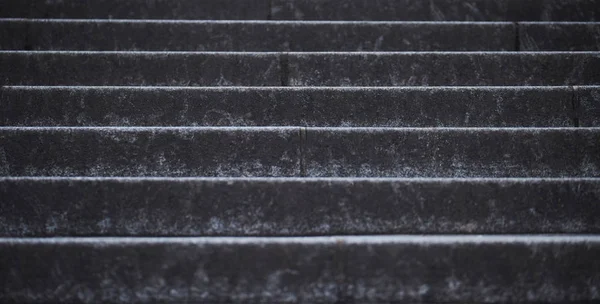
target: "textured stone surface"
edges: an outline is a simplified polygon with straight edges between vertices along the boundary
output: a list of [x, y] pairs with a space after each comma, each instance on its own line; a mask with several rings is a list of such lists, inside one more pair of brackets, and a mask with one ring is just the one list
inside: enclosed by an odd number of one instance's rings
[[397, 129], [355, 128], [335, 129], [313, 128], [307, 130], [304, 160], [307, 176], [358, 176], [435, 177], [594, 177], [600, 176], [600, 129], [453, 129], [417, 129], [401, 128]]
[[280, 85], [279, 60], [277, 54], [251, 53], [190, 53], [146, 52], [30, 52], [7, 51], [0, 53], [0, 83], [7, 84], [40, 85], [153, 85], [176, 86], [220, 86], [243, 85], [251, 86]]
[[387, 22], [368, 23], [360, 22], [295, 22], [273, 21], [151, 21], [120, 20], [116, 21], [102, 20], [34, 20], [21, 19], [0, 21], [0, 31], [6, 31], [10, 28], [15, 35], [29, 38], [25, 42], [18, 40], [5, 44], [0, 42], [2, 49], [23, 49], [26, 45], [36, 50], [100, 50], [109, 51], [130, 50], [153, 51], [331, 51], [399, 51], [422, 50], [479, 51], [479, 50], [510, 51], [515, 50], [515, 27], [513, 23], [409, 23]]
[[0, 17], [45, 18], [76, 18], [121, 19], [266, 19], [269, 14], [269, 2], [265, 0], [178, 0], [174, 1], [170, 0], [82, 0], [74, 1], [52, 0], [3, 0], [0, 4]]
[[577, 110], [579, 121], [580, 126], [585, 127], [600, 127], [600, 90], [600, 86], [592, 87], [594, 86], [586, 87], [582, 87], [580, 86], [575, 88], [577, 99]]
[[600, 51], [600, 23], [519, 23], [519, 27], [520, 49], [524, 51]]
[[[489, 126], [503, 127], [548, 126], [566, 127], [573, 126], [572, 93], [570, 87], [465, 87], [329, 88], [191, 88], [142, 87], [138, 88], [108, 87], [5, 87], [0, 90], [0, 126], [94, 126], [98, 125], [115, 126], [284, 126], [289, 125], [304, 126], [415, 127], [466, 127]], [[590, 93], [599, 92], [600, 88], [592, 87]]]
[[599, 299], [600, 267], [600, 245], [596, 236], [584, 242], [576, 236], [556, 237], [559, 241], [551, 237], [505, 237], [475, 236], [468, 242], [461, 241], [461, 237], [434, 237], [439, 239], [439, 243], [415, 241], [409, 244], [396, 243], [392, 244], [364, 239], [351, 243], [346, 253], [347, 267], [345, 271], [345, 281], [349, 298], [357, 302], [372, 302], [391, 301], [403, 303], [510, 303], [524, 302], [547, 303], [573, 303]]
[[228, 128], [224, 129], [206, 128], [47, 128], [1, 128], [0, 133], [0, 175], [5, 176], [287, 176], [299, 174], [299, 161], [300, 141], [297, 128], [260, 129]]
[[189, 301], [246, 303], [250, 301], [259, 301], [264, 303], [306, 301], [322, 301], [335, 302], [339, 272], [335, 267], [336, 245], [329, 243], [278, 242], [240, 239], [129, 239], [123, 238], [101, 239], [81, 239], [36, 240], [24, 241], [0, 239], [0, 270], [7, 275], [5, 284], [1, 287], [0, 299], [4, 301], [31, 302], [113, 302], [117, 303], [160, 302], [180, 303]]
[[62, 236], [117, 235], [124, 236], [289, 235], [439, 233], [600, 233], [600, 179], [288, 179], [221, 179], [27, 178], [0, 178], [0, 235], [16, 237], [31, 236]]
[[460, 0], [424, 1], [419, 0], [278, 0], [273, 0], [271, 7], [272, 19], [321, 20], [410, 20], [419, 21], [423, 20], [452, 21], [587, 21], [600, 20], [600, 7], [596, 0], [467, 0]]
[[588, 85], [600, 83], [600, 53], [532, 53], [372, 53], [294, 53], [289, 55], [289, 84], [293, 86], [395, 86], [418, 85], [422, 86], [499, 85]]
[[31, 45], [29, 42], [30, 36], [28, 33], [29, 24], [26, 22], [15, 22], [3, 20], [0, 20], [0, 37], [3, 37], [0, 40], [0, 49], [5, 50], [18, 50], [31, 49]]
[[591, 301], [600, 299], [597, 286], [600, 279], [600, 240], [593, 236], [570, 237], [526, 236], [395, 236], [389, 237], [252, 238], [100, 238], [0, 239], [0, 269], [6, 278], [0, 293], [0, 300], [20, 302], [116, 302], [123, 303], [157, 301], [177, 303], [188, 301], [242, 303], [305, 302], [370, 301], [431, 302], [435, 301], [478, 302], [548, 302]]

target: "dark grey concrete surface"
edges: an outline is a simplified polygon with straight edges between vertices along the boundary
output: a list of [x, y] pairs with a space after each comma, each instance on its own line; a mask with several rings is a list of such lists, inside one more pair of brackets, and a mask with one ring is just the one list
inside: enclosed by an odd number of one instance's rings
[[337, 303], [341, 301], [413, 303], [442, 302], [475, 302], [564, 303], [600, 300], [597, 288], [600, 277], [600, 240], [593, 236], [394, 236], [388, 237], [253, 238], [100, 238], [0, 239], [0, 271], [5, 274], [6, 281], [1, 288], [0, 299], [5, 302], [107, 302], [124, 303], [157, 301], [174, 303], [189, 302], [265, 303], [284, 302]]
[[0, 236], [20, 237], [41, 236], [220, 236], [277, 235], [380, 234], [519, 233], [600, 233], [600, 179], [314, 179], [298, 178], [271, 179], [203, 178], [199, 179], [133, 178], [36, 178], [0, 178]]
[[600, 129], [532, 129], [528, 128], [514, 129], [419, 129], [401, 128], [397, 129], [357, 128], [338, 129], [312, 128], [307, 130], [304, 162], [307, 176], [413, 177], [600, 177]]
[[84, 128], [75, 129], [71, 128], [1, 128], [0, 133], [0, 176], [297, 176], [300, 172], [299, 162], [300, 140], [298, 128], [259, 129], [229, 128], [224, 129], [206, 128], [96, 128], [92, 129]]
[[[499, 237], [498, 242], [488, 241], [491, 236], [473, 236], [474, 242], [461, 242], [460, 238], [440, 244], [417, 243], [408, 245], [393, 245], [383, 242], [358, 241], [349, 246], [345, 259], [350, 262], [345, 270], [346, 293], [354, 302], [375, 303], [386, 301], [397, 303], [576, 303], [599, 301], [600, 261], [596, 258], [600, 253], [596, 235], [593, 242], [579, 241], [577, 236], [555, 237], [563, 241], [553, 241], [552, 237], [524, 237], [512, 242], [509, 237]], [[536, 238], [549, 238], [544, 242], [535, 242]]]
[[523, 53], [481, 52], [468, 53], [408, 52], [389, 52], [293, 53], [225, 53], [203, 52], [194, 53], [132, 52], [38, 52], [4, 51], [0, 54], [1, 79], [5, 85], [114, 85], [229, 86], [233, 85], [256, 86], [290, 85], [295, 86], [406, 86], [519, 85], [591, 85], [600, 83], [600, 54], [595, 52]]
[[529, 23], [519, 23], [520, 49], [524, 51], [600, 51], [600, 23]]
[[480, 53], [366, 53], [294, 53], [289, 55], [289, 85], [294, 86], [452, 86], [472, 85], [476, 86], [489, 85], [591, 85], [600, 83], [600, 53], [593, 52], [583, 53], [545, 53], [541, 52], [521, 53], [484, 52]]
[[579, 86], [575, 88], [577, 99], [576, 107], [577, 106], [578, 119], [580, 126], [585, 127], [600, 127], [600, 92], [596, 91], [596, 89], [600, 89], [600, 87], [583, 87]]
[[[5, 126], [264, 126], [397, 127], [566, 127], [573, 126], [574, 114], [572, 104], [573, 95], [570, 87], [408, 87], [386, 88], [299, 88], [295, 87], [261, 88], [251, 87], [233, 88], [105, 87], [2, 87], [0, 91], [0, 125]], [[600, 93], [600, 87], [591, 87], [589, 92], [595, 94]]]
[[124, 19], [227, 19], [267, 19], [269, 15], [269, 0], [200, 0], [129, 0], [125, 1], [117, 0], [82, 0], [74, 1], [52, 0], [3, 0], [0, 4], [0, 17], [7, 18], [75, 18]]
[[281, 83], [279, 60], [277, 54], [249, 53], [190, 53], [156, 52], [14, 52], [0, 52], [0, 84], [47, 85], [139, 85], [190, 86], [226, 86], [239, 85], [254, 86], [277, 85]]
[[12, 35], [28, 38], [22, 39], [0, 41], [0, 49], [67, 50], [112, 51], [132, 50], [149, 51], [413, 51], [445, 51], [478, 51], [482, 50], [505, 51], [514, 51], [516, 30], [513, 23], [388, 23], [325, 22], [243, 21], [185, 21], [85, 20], [37, 20], [20, 19], [16, 20], [0, 20], [0, 32], [11, 30]]
[[310, 20], [410, 20], [419, 21], [424, 20], [447, 21], [589, 21], [600, 20], [600, 7], [595, 0], [469, 0], [444, 0], [440, 1], [402, 0], [273, 0], [271, 10], [273, 19]]

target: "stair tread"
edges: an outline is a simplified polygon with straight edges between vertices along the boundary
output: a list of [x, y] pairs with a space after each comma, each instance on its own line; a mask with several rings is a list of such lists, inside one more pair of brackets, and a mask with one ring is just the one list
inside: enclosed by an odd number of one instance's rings
[[600, 233], [600, 210], [597, 203], [600, 198], [600, 178], [332, 178], [178, 178], [38, 177], [0, 177], [0, 196], [9, 199], [0, 206], [0, 236], [184, 236], [213, 235], [246, 236], [252, 235], [275, 236], [347, 234], [450, 233]]
[[0, 67], [4, 72], [4, 85], [136, 85], [205, 86], [287, 86], [397, 86], [416, 85], [425, 86], [448, 85], [587, 85], [600, 84], [600, 52], [317, 52], [288, 52], [93, 52], [46, 51], [0, 51]]
[[[257, 126], [366, 127], [566, 127], [572, 126], [575, 113], [572, 107], [573, 89], [569, 87], [420, 87], [359, 88], [345, 87], [186, 87], [34, 87], [8, 86], [0, 89], [0, 125], [7, 126], [227, 126]], [[582, 86], [575, 91], [576, 98], [581, 93], [586, 102], [582, 103], [582, 109], [593, 110], [595, 97], [600, 91], [598, 86]], [[599, 122], [587, 110], [577, 114], [581, 126], [600, 126]]]
[[[9, 277], [0, 298], [25, 301], [66, 300], [86, 302], [110, 301], [115, 302], [146, 301], [150, 299], [177, 301], [219, 301], [225, 298], [234, 301], [276, 302], [287, 301], [333, 302], [352, 298], [359, 301], [455, 301], [468, 302], [581, 301], [598, 298], [593, 283], [599, 279], [600, 240], [598, 236], [575, 235], [547, 236], [434, 236], [345, 237], [255, 238], [70, 238], [0, 239], [0, 248], [3, 252], [1, 268]], [[39, 277], [39, 273], [56, 273], [56, 275]]]
[[1, 127], [0, 142], [3, 146], [1, 175], [30, 176], [40, 175], [63, 176], [298, 176], [304, 174], [311, 176], [452, 177], [592, 177], [600, 176], [600, 128], [311, 128], [289, 127]]
[[[130, 50], [155, 51], [445, 51], [545, 51], [577, 50], [600, 51], [600, 23], [596, 22], [521, 22], [517, 25], [512, 22], [363, 22], [341, 21], [335, 22], [311, 21], [230, 21], [124, 20], [93, 20], [45, 19], [41, 20], [21, 19], [0, 19], [0, 33], [9, 38], [0, 42], [0, 49], [71, 50], [125, 51]], [[520, 41], [516, 46], [517, 36]]]

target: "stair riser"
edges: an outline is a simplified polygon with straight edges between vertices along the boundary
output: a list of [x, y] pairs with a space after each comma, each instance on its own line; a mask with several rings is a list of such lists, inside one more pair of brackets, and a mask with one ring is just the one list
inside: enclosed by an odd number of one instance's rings
[[102, 18], [125, 19], [260, 19], [339, 20], [410, 20], [419, 21], [423, 20], [490, 21], [600, 21], [600, 9], [594, 0], [539, 0], [535, 1], [509, 0], [477, 0], [463, 1], [453, 0], [429, 2], [418, 0], [381, 0], [377, 1], [333, 0], [324, 1], [306, 0], [254, 0], [250, 1], [228, 0], [205, 0], [201, 1], [187, 0], [170, 1], [166, 0], [136, 0], [120, 1], [116, 0], [72, 1], [4, 0], [0, 9], [0, 17], [45, 18]]
[[553, 23], [494, 23], [357, 23], [350, 22], [330, 23], [282, 22], [217, 22], [213, 21], [199, 22], [182, 21], [178, 22], [78, 20], [59, 21], [53, 20], [28, 21], [30, 20], [0, 20], [0, 33], [9, 38], [0, 42], [0, 49], [13, 50], [78, 50], [101, 51], [303, 51], [589, 51], [600, 51], [600, 23], [577, 23], [573, 24]]
[[189, 129], [183, 128], [159, 129], [104, 129], [2, 128], [0, 132], [0, 173], [4, 176], [267, 176], [424, 177], [600, 177], [600, 129], [537, 130], [515, 129], [312, 129], [301, 132], [299, 128], [261, 129]]
[[270, 131], [258, 130], [163, 130], [159, 129], [138, 131], [100, 130], [18, 130], [14, 131], [0, 130], [0, 171], [3, 176], [146, 176], [296, 176], [300, 174], [300, 132], [292, 127]]
[[236, 54], [198, 53], [194, 54], [160, 53], [84, 53], [51, 53], [1, 52], [0, 57], [0, 68], [4, 84], [61, 85], [152, 85], [179, 86], [226, 86], [239, 85], [250, 86], [281, 85], [281, 78], [279, 56], [275, 54]]
[[578, 123], [583, 127], [587, 127], [600, 126], [600, 93], [591, 87], [587, 88], [585, 87], [575, 87], [576, 96], [577, 96], [575, 107], [577, 114], [574, 116], [578, 118]]
[[600, 53], [566, 53], [561, 54], [541, 53], [513, 54], [491, 53], [469, 54], [452, 53], [406, 54], [339, 54], [295, 54], [289, 56], [289, 84], [293, 86], [414, 86], [473, 85], [563, 85], [574, 84], [587, 85], [600, 83]]
[[109, 240], [97, 239], [73, 241], [45, 240], [16, 241], [5, 238], [0, 244], [0, 269], [7, 277], [0, 299], [20, 302], [29, 301], [133, 302], [150, 301], [227, 301], [244, 302], [253, 301], [267, 303], [291, 301], [332, 302], [353, 299], [361, 301], [442, 302], [450, 300], [460, 302], [557, 302], [595, 300], [600, 299], [595, 282], [600, 281], [599, 243], [590, 241], [538, 242], [516, 241], [448, 243], [423, 240], [358, 244], [332, 238], [321, 242], [308, 243], [303, 241], [239, 242], [231, 239], [210, 241], [183, 240]]
[[[364, 24], [348, 23], [344, 24], [225, 22], [168, 22], [111, 22], [95, 21], [67, 22], [45, 21], [32, 22], [28, 21], [0, 21], [0, 32], [4, 32], [17, 38], [0, 42], [0, 49], [120, 51], [127, 50], [156, 51], [414, 51], [441, 51], [445, 50], [456, 51], [511, 51], [515, 50], [515, 26], [511, 23], [479, 24], [447, 24], [441, 23], [411, 24]], [[93, 41], [87, 37], [94, 37]]]
[[[584, 126], [600, 126], [600, 122], [585, 110], [574, 117], [573, 92], [570, 87], [501, 88], [321, 88], [169, 88], [33, 87], [5, 87], [0, 90], [0, 125], [7, 126], [252, 126], [411, 127], [573, 127], [576, 120]], [[585, 98], [600, 94], [600, 86], [582, 90]]]
[[525, 233], [600, 233], [600, 179], [544, 180], [351, 180], [212, 179], [32, 179], [0, 179], [0, 235], [15, 237], [40, 236], [118, 236], [281, 235], [372, 234]]
[[303, 86], [384, 86], [503, 85], [587, 85], [600, 84], [600, 53], [391, 53], [286, 53], [122, 53], [0, 52], [0, 68], [3, 72], [2, 79], [5, 85], [139, 85], [200, 86], [276, 86], [280, 85]]
[[194, 0], [129, 0], [125, 1], [115, 0], [93, 0], [73, 1], [51, 0], [4, 0], [0, 5], [0, 17], [47, 18], [89, 18], [112, 19], [223, 19], [227, 20], [234, 19], [255, 19], [260, 20], [269, 18], [269, 0], [204, 0], [200, 1]]
[[563, 177], [571, 176], [592, 177], [600, 175], [600, 132], [594, 129], [565, 131], [557, 130], [459, 130], [408, 130], [404, 129], [390, 130], [369, 129], [340, 131], [333, 129], [308, 129], [304, 152], [305, 173], [309, 176], [431, 177]]
[[273, 19], [294, 20], [410, 20], [418, 21], [425, 20], [442, 21], [446, 20], [469, 21], [589, 21], [600, 20], [600, 8], [595, 0], [537, 0], [533, 1], [511, 0], [471, 0], [467, 1], [459, 0], [432, 1], [410, 0], [382, 0], [374, 1], [364, 0], [360, 1], [352, 0], [273, 0], [271, 8]]
[[600, 50], [600, 24], [596, 23], [564, 24], [557, 23], [553, 24], [519, 23], [519, 50], [530, 51], [596, 51]]

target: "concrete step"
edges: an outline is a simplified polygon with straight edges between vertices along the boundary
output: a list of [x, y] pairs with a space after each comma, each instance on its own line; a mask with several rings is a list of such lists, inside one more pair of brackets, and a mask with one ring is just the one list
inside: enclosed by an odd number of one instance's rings
[[111, 19], [212, 19], [238, 20], [253, 19], [261, 20], [269, 18], [269, 0], [174, 0], [129, 0], [125, 1], [115, 0], [79, 0], [75, 1], [53, 0], [3, 0], [0, 4], [0, 17], [7, 18], [88, 18]]
[[550, 23], [527, 22], [518, 24], [519, 32], [519, 49], [527, 51], [596, 51], [600, 50], [600, 23], [594, 22], [564, 23]]
[[587, 127], [596, 126], [600, 126], [600, 94], [591, 87], [575, 87], [574, 89], [576, 93], [577, 98], [575, 100], [576, 102], [575, 107], [577, 114], [575, 116], [581, 126]]
[[411, 0], [379, 0], [375, 1], [363, 0], [359, 1], [353, 0], [273, 0], [271, 6], [271, 15], [272, 19], [293, 20], [410, 20], [419, 21], [423, 20], [446, 21], [450, 20], [459, 21], [600, 21], [600, 7], [596, 0], [531, 0], [527, 1], [517, 0], [449, 0], [433, 1]]
[[149, 302], [251, 302], [255, 303], [306, 302], [332, 303], [341, 301], [418, 303], [453, 302], [486, 303], [490, 302], [549, 303], [581, 303], [600, 299], [596, 284], [600, 279], [600, 240], [598, 236], [451, 236], [330, 237], [266, 238], [66, 238], [0, 239], [0, 270], [7, 276], [0, 297], [4, 301], [27, 302]]
[[126, 1], [112, 0], [90, 0], [72, 1], [50, 0], [4, 0], [0, 5], [0, 17], [39, 18], [88, 18], [111, 19], [233, 19], [328, 20], [374, 20], [455, 21], [600, 21], [600, 9], [595, 0], [535, 0], [531, 1], [513, 0], [449, 0], [433, 1], [411, 0], [380, 0], [376, 1], [336, 0], [207, 0], [200, 1], [190, 0], [130, 0]]
[[516, 26], [509, 22], [504, 23], [388, 22], [334, 22], [260, 21], [188, 21], [128, 20], [67, 20], [53, 19], [47, 20], [5, 19], [0, 21], [0, 31], [12, 35], [16, 38], [0, 41], [0, 49], [31, 50], [75, 50], [108, 51], [138, 50], [145, 51], [414, 51], [433, 51], [437, 50], [462, 51], [478, 51], [482, 50], [503, 51], [515, 51]]
[[540, 128], [511, 128], [505, 129], [483, 128], [458, 129], [428, 128], [421, 129], [401, 128], [396, 129], [386, 128], [312, 128], [307, 130], [306, 143], [303, 152], [305, 169], [307, 176], [433, 177], [596, 177], [600, 175], [600, 128], [570, 128], [564, 129]]
[[0, 171], [2, 176], [201, 176], [296, 176], [300, 174], [300, 150], [301, 146], [299, 128], [286, 127], [274, 128], [209, 128], [0, 128]]
[[[0, 88], [0, 125], [5, 126], [263, 126], [358, 127], [547, 127], [600, 126], [599, 114], [594, 109], [600, 105], [600, 87], [538, 87], [293, 87], [83, 87], [8, 86]], [[579, 99], [583, 99], [577, 109], [573, 107]]]
[[0, 41], [0, 49], [13, 50], [44, 50], [139, 51], [485, 51], [600, 51], [600, 23], [594, 22], [581, 23], [545, 22], [454, 22], [396, 22], [310, 21], [214, 21], [167, 20], [49, 19], [0, 19], [0, 33], [11, 38]]
[[435, 179], [277, 178], [33, 178], [0, 178], [0, 195], [4, 200], [0, 207], [0, 236], [22, 237], [39, 236], [216, 236], [281, 235], [377, 234], [520, 233], [600, 233], [600, 179], [536, 179]]
[[79, 52], [57, 51], [43, 52], [21, 51], [0, 51], [0, 68], [3, 72], [1, 81], [6, 85], [132, 85], [138, 86], [157, 85], [180, 86], [272, 86], [276, 85], [307, 86], [399, 86], [416, 85], [420, 86], [469, 85], [589, 85], [600, 84], [600, 53], [596, 52], [384, 52], [279, 53], [193, 52]]
[[5, 176], [268, 176], [448, 177], [600, 177], [600, 128], [368, 128], [226, 127], [217, 128], [145, 127], [84, 127], [76, 128], [54, 127], [2, 127], [0, 131], [0, 175]]

